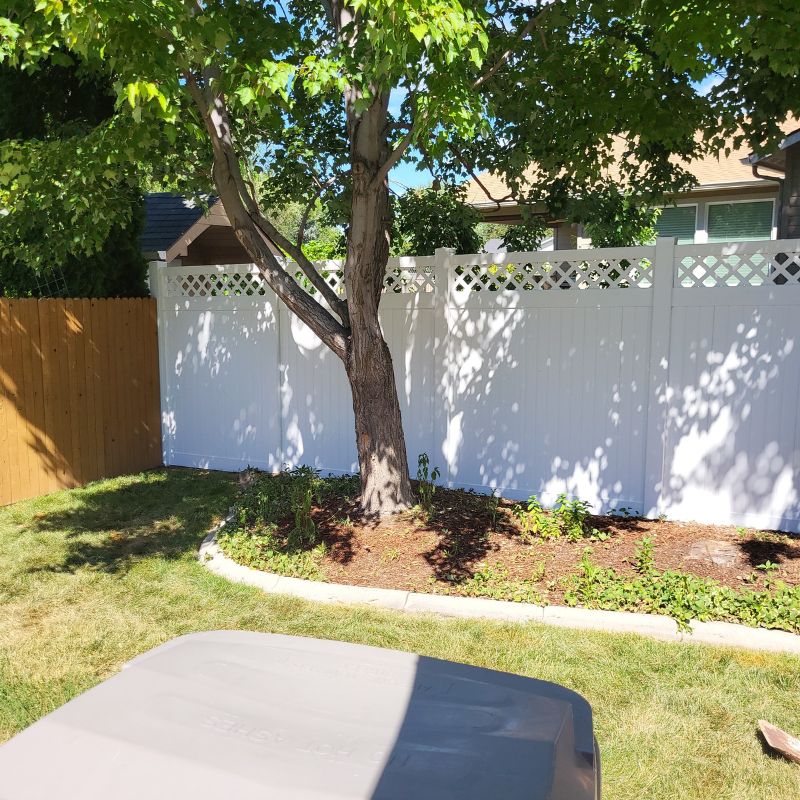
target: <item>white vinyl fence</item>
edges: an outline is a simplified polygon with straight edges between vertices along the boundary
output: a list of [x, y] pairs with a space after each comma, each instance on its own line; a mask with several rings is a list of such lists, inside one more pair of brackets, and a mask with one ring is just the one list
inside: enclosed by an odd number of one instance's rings
[[[621, 507], [670, 518], [800, 530], [800, 240], [679, 246], [662, 238], [652, 247], [456, 256], [442, 249], [433, 257], [391, 260], [381, 307], [382, 324], [393, 355], [412, 471], [419, 453], [427, 452], [446, 484], [522, 499], [536, 492], [548, 504], [562, 492], [588, 500], [598, 511]], [[271, 470], [304, 462], [329, 473], [357, 469], [350, 393], [342, 365], [301, 321], [287, 312], [252, 266], [169, 267], [153, 264], [151, 282], [158, 299], [164, 454], [166, 464], [237, 470], [249, 465]], [[341, 270], [334, 262], [320, 266], [332, 286], [341, 292]]]

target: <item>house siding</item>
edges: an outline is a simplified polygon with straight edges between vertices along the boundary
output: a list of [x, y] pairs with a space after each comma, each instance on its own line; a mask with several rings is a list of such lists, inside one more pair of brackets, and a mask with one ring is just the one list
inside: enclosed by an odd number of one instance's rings
[[782, 211], [779, 226], [779, 238], [785, 238], [789, 239], [800, 238], [800, 143], [790, 146], [786, 151], [786, 169], [783, 190], [783, 196]]

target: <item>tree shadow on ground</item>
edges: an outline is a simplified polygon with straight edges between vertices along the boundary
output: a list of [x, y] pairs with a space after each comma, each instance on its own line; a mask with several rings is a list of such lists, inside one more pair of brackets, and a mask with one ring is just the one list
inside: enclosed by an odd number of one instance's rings
[[177, 559], [196, 549], [207, 531], [227, 510], [233, 496], [235, 476], [224, 473], [178, 468], [172, 468], [147, 473], [133, 483], [112, 481], [88, 487], [75, 493], [75, 501], [69, 508], [35, 515], [28, 527], [33, 532], [49, 531], [64, 534], [66, 549], [57, 562], [38, 567], [30, 571], [73, 572], [87, 568], [109, 573], [126, 572], [135, 562], [152, 557]]
[[[504, 501], [499, 505], [497, 513], [493, 515], [491, 496], [470, 492], [444, 490], [441, 494], [437, 493], [435, 512], [431, 517], [428, 527], [440, 536], [437, 545], [425, 554], [437, 580], [453, 583], [459, 583], [474, 577], [475, 567], [489, 554], [498, 550], [497, 544], [491, 541], [490, 533], [497, 534], [508, 539], [520, 539], [522, 535], [519, 527], [512, 518], [515, 503]], [[613, 536], [618, 531], [643, 531], [642, 518], [631, 516], [600, 516], [590, 515], [586, 521], [587, 532], [595, 529]]]
[[779, 564], [794, 559], [800, 558], [800, 542], [796, 538], [788, 537], [786, 541], [780, 541], [776, 539], [751, 539], [738, 543], [739, 548], [745, 555], [749, 564], [754, 567], [761, 565], [768, 561]]
[[440, 537], [436, 546], [423, 555], [430, 565], [437, 580], [455, 583], [471, 578], [474, 574], [474, 567], [489, 553], [498, 549], [490, 540], [489, 532], [512, 538], [519, 537], [519, 531], [510, 518], [511, 508], [508, 503], [501, 504], [493, 515], [491, 496], [472, 492], [441, 489], [437, 491], [433, 512], [430, 516], [427, 527]]

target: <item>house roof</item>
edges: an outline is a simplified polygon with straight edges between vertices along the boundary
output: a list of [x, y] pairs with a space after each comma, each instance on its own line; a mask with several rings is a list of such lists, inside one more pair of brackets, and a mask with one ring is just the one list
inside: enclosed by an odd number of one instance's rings
[[[140, 240], [140, 248], [146, 257], [163, 258], [170, 247], [204, 216], [206, 210], [201, 204], [181, 196], [167, 193], [150, 193], [145, 196], [145, 225]], [[210, 197], [206, 200], [211, 206], [216, 202], [216, 198]]]
[[765, 155], [754, 153], [742, 159], [742, 163], [748, 165], [758, 165], [777, 172], [786, 172], [786, 150], [791, 147], [800, 143], [800, 127], [787, 135], [779, 145], [778, 150], [772, 153]]
[[[727, 154], [723, 151], [691, 161], [675, 160], [696, 177], [696, 184], [690, 192], [708, 191], [715, 189], [750, 188], [768, 184], [768, 179], [754, 177], [750, 163], [742, 163], [751, 154], [747, 147], [734, 148]], [[484, 187], [492, 198], [500, 199], [509, 193], [501, 176], [485, 172], [465, 184], [466, 203], [479, 207], [483, 205], [496, 207], [497, 203], [488, 197]], [[607, 170], [608, 175], [613, 181], [620, 177], [619, 164], [623, 159], [627, 146], [624, 139], [618, 137], [613, 146], [613, 160]], [[787, 132], [797, 127], [797, 120], [790, 119], [781, 127]], [[532, 179], [534, 170], [528, 170], [526, 176]], [[515, 201], [507, 201], [509, 205], [516, 205]]]

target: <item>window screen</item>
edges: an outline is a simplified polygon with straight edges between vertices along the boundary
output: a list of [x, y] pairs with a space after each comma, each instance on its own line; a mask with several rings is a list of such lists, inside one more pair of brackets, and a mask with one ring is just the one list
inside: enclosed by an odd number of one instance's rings
[[769, 200], [734, 203], [712, 204], [708, 205], [708, 242], [760, 240], [770, 240], [772, 232], [773, 202]]
[[656, 224], [657, 236], [676, 237], [678, 244], [694, 243], [694, 239], [696, 223], [696, 206], [681, 206], [677, 207], [666, 207], [662, 209]]

